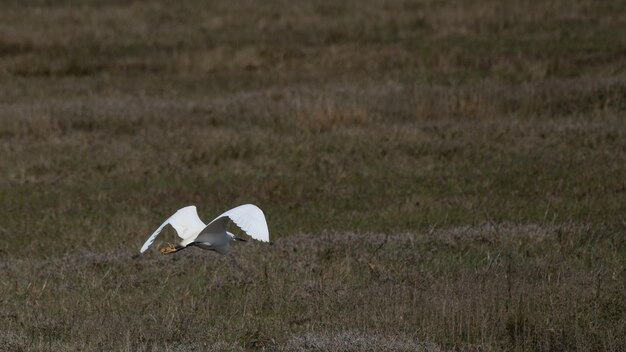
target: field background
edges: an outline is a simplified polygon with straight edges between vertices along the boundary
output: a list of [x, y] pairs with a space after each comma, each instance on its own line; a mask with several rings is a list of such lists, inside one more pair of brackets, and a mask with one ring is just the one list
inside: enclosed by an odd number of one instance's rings
[[[4, 0], [0, 16], [0, 351], [137, 351], [274, 350], [521, 351], [624, 350], [626, 335], [626, 8], [624, 1], [417, 0], [279, 1], [18, 1]], [[179, 207], [194, 203], [205, 221], [233, 206], [250, 202], [264, 209], [274, 244], [238, 243], [227, 257], [195, 249], [164, 257], [156, 248], [176, 238], [172, 229], [165, 231], [146, 255], [137, 256], [139, 247], [157, 226]]]

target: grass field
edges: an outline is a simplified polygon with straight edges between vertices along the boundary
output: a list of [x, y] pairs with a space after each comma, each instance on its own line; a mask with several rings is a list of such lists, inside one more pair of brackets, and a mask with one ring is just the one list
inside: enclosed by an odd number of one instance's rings
[[[0, 12], [0, 316], [0, 351], [202, 351], [206, 350], [351, 351], [623, 351], [626, 345], [626, 23], [624, 1], [402, 0], [332, 1], [143, 1], [8, 1]], [[146, 255], [136, 255], [147, 236], [178, 208], [195, 203], [204, 221], [241, 203], [255, 203], [265, 211], [274, 244], [238, 243], [227, 257], [194, 249], [164, 257], [155, 249], [176, 237], [168, 228]]]

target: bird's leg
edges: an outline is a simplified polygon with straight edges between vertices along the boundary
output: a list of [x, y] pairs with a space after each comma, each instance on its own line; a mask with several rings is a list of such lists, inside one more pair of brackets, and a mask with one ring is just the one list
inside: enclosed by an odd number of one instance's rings
[[177, 246], [170, 243], [168, 245], [160, 249], [160, 252], [163, 254], [169, 254], [174, 253], [186, 247], [181, 246]]

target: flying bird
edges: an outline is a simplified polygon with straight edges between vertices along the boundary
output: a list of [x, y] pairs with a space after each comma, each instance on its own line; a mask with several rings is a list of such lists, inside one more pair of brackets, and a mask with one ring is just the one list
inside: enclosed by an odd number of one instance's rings
[[269, 231], [264, 214], [261, 209], [252, 204], [245, 204], [226, 211], [206, 225], [199, 217], [195, 206], [189, 206], [179, 209], [170, 217], [149, 237], [140, 250], [141, 253], [145, 252], [165, 226], [169, 224], [176, 230], [178, 236], [182, 239], [178, 245], [170, 245], [159, 249], [164, 254], [170, 254], [194, 246], [208, 250], [212, 250], [222, 254], [227, 254], [230, 249], [230, 241], [247, 241], [227, 231], [227, 226], [231, 220], [248, 235], [254, 239], [265, 242], [269, 242]]

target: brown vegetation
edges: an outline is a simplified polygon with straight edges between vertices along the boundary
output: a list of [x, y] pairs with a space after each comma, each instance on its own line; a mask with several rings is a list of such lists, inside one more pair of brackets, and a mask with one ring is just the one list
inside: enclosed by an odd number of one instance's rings
[[[621, 350], [626, 339], [626, 200], [626, 99], [624, 5], [618, 1], [342, 1], [119, 2], [39, 1], [4, 1], [0, 17], [0, 264], [4, 278], [0, 285], [0, 350], [125, 350], [129, 351], [252, 350], [396, 350], [401, 351], [478, 350]], [[164, 257], [155, 250], [137, 257], [139, 246], [163, 219], [183, 205], [196, 204], [203, 220], [246, 201], [264, 208], [274, 244], [240, 243], [227, 257], [194, 249]], [[156, 242], [175, 240], [169, 229]]]

